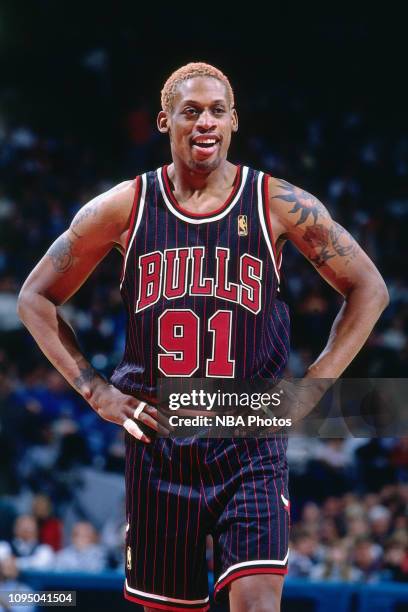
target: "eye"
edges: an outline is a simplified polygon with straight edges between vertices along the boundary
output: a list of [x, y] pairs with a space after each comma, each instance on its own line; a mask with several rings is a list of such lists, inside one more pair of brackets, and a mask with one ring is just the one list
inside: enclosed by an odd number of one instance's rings
[[198, 112], [198, 110], [193, 107], [187, 107], [183, 110], [183, 114], [184, 114], [188, 117], [193, 117], [197, 116]]
[[215, 107], [214, 110], [214, 114], [219, 115], [223, 114], [224, 112], [225, 114], [225, 109], [222, 107]]

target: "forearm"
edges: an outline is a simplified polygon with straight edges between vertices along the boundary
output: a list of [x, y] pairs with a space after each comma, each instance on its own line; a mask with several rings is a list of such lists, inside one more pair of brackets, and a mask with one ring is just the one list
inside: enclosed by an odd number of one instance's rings
[[64, 377], [85, 399], [89, 400], [98, 385], [107, 384], [101, 375], [96, 372], [81, 351], [77, 339], [73, 330], [60, 314], [55, 304], [40, 294], [32, 291], [20, 295], [18, 313], [22, 321], [36, 341], [39, 347], [49, 360]]
[[388, 303], [388, 295], [384, 285], [379, 285], [376, 290], [371, 287], [359, 287], [350, 291], [333, 324], [326, 347], [315, 361], [308, 369], [306, 378], [337, 379], [351, 363], [365, 343], [382, 312]]
[[293, 424], [308, 416], [318, 404], [326, 392], [349, 365], [365, 343], [381, 313], [388, 303], [388, 294], [384, 284], [379, 282], [373, 286], [363, 286], [350, 291], [333, 324], [326, 347], [315, 361], [308, 369], [306, 375], [300, 380], [290, 380], [278, 383], [285, 391], [280, 412], [280, 416], [290, 417]]
[[[56, 305], [50, 300], [39, 293], [23, 287], [20, 294], [18, 312], [21, 319], [33, 336], [39, 346], [46, 356], [65, 378], [88, 402], [95, 411], [104, 419], [124, 427], [128, 433], [137, 439], [147, 443], [152, 440], [138, 427], [135, 418], [163, 435], [169, 435], [168, 423], [158, 416], [157, 409], [150, 406], [129, 395], [124, 394], [106, 381], [100, 374], [96, 372], [80, 350], [74, 331], [58, 312]], [[142, 402], [142, 412], [135, 414], [135, 410], [139, 407]]]

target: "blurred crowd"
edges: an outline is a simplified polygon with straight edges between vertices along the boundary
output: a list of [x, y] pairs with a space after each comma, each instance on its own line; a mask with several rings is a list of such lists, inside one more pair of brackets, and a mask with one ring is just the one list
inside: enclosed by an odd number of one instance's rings
[[[73, 498], [78, 471], [85, 467], [123, 475], [124, 467], [123, 431], [100, 419], [45, 361], [16, 316], [17, 295], [24, 278], [83, 203], [120, 181], [169, 161], [168, 142], [156, 133], [153, 114], [145, 102], [125, 111], [115, 156], [108, 158], [108, 147], [92, 147], [76, 131], [52, 133], [0, 118], [0, 466], [0, 575], [11, 580], [21, 568], [74, 570], [122, 567], [123, 524], [93, 526], [86, 517], [74, 524], [69, 534], [64, 531], [64, 514]], [[408, 172], [408, 139], [372, 118], [363, 105], [347, 111], [312, 109], [300, 93], [294, 100], [281, 88], [242, 100], [241, 129], [232, 148], [232, 160], [258, 168], [303, 187], [321, 199], [339, 222], [346, 226], [377, 264], [389, 288], [391, 302], [365, 347], [346, 374], [358, 377], [405, 377], [408, 370], [408, 283], [406, 274], [408, 201], [405, 188]], [[408, 445], [405, 438], [380, 440], [291, 441], [293, 527], [290, 575], [331, 580], [407, 580]], [[79, 336], [82, 345], [93, 366], [108, 375], [121, 357], [124, 345], [125, 321], [118, 286], [121, 264], [119, 254], [111, 253], [76, 296], [63, 309]], [[284, 252], [285, 297], [291, 306], [293, 346], [290, 363], [291, 374], [300, 377], [321, 349], [341, 300], [320, 278], [314, 269], [289, 245]]]
[[[358, 494], [350, 491], [340, 496], [328, 496], [319, 504], [309, 499], [303, 504], [297, 517], [293, 515], [290, 542], [289, 578], [303, 578], [317, 580], [373, 583], [383, 581], [408, 582], [408, 484], [388, 484], [376, 492]], [[123, 571], [125, 544], [125, 524], [123, 520], [108, 519], [100, 529], [85, 519], [75, 522], [69, 533], [64, 533], [63, 519], [54, 513], [50, 498], [42, 493], [33, 496], [28, 514], [16, 514], [13, 504], [3, 501], [0, 505], [0, 516], [2, 523], [0, 546], [0, 584], [17, 578], [20, 572], [25, 570], [99, 573], [105, 570]], [[207, 554], [210, 569], [212, 565], [211, 538], [208, 538]]]
[[[285, 92], [274, 91], [274, 98], [265, 94], [256, 99], [250, 113], [243, 103], [242, 134], [237, 135], [232, 147], [232, 160], [248, 164], [299, 185], [319, 197], [338, 221], [350, 231], [376, 263], [385, 278], [390, 294], [391, 302], [366, 347], [351, 367], [350, 372], [354, 376], [399, 377], [406, 375], [408, 363], [407, 335], [408, 319], [408, 286], [405, 264], [408, 246], [405, 238], [408, 216], [408, 201], [405, 188], [408, 172], [408, 138], [386, 125], [376, 125], [365, 110], [318, 112], [318, 118], [302, 99], [285, 101]], [[88, 200], [122, 180], [169, 161], [168, 142], [156, 131], [153, 114], [143, 104], [125, 113], [120, 133], [122, 146], [115, 149], [115, 156], [108, 170], [105, 150], [95, 143], [95, 149], [74, 134], [49, 134], [26, 127], [0, 123], [0, 322], [1, 344], [9, 359], [2, 358], [2, 369], [11, 377], [16, 374], [22, 382], [39, 361], [15, 314], [16, 296], [24, 278], [55, 238], [66, 228], [76, 211]], [[87, 353], [97, 367], [109, 373], [121, 355], [123, 345], [124, 319], [118, 288], [121, 262], [119, 254], [113, 252], [66, 309]], [[319, 351], [341, 301], [310, 265], [288, 244], [284, 249], [283, 276], [286, 286], [285, 298], [290, 303], [292, 320], [292, 349], [291, 370], [298, 377]], [[27, 352], [24, 365], [19, 358], [22, 350]]]
[[[31, 591], [30, 587], [19, 579], [20, 574], [31, 570], [43, 572], [87, 572], [96, 574], [108, 570], [124, 570], [125, 526], [123, 521], [107, 520], [99, 531], [90, 521], [79, 520], [74, 523], [69, 533], [64, 533], [64, 522], [62, 516], [58, 517], [54, 512], [50, 498], [44, 494], [36, 494], [32, 498], [26, 514], [19, 514], [17, 507], [12, 501], [3, 499], [0, 504], [0, 588], [4, 591]], [[3, 602], [0, 598], [0, 610]]]
[[289, 577], [319, 580], [375, 583], [382, 580], [387, 581], [408, 582], [408, 526], [407, 522], [408, 484], [403, 485], [386, 485], [379, 492], [360, 495], [350, 492], [338, 497], [329, 497], [319, 506], [313, 501], [308, 501], [303, 507], [299, 520], [294, 523], [291, 534], [291, 548], [289, 564]]

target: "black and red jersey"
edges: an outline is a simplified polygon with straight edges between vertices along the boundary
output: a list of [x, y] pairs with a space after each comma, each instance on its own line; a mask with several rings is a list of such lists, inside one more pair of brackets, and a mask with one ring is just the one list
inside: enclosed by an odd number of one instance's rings
[[123, 358], [113, 373], [112, 383], [124, 393], [155, 395], [159, 378], [223, 378], [254, 380], [261, 378], [276, 380], [282, 377], [289, 355], [289, 318], [287, 306], [279, 297], [280, 262], [276, 256], [269, 216], [266, 209], [267, 175], [244, 166], [238, 166], [233, 188], [227, 200], [209, 214], [197, 214], [183, 209], [175, 199], [165, 166], [138, 177], [121, 283], [121, 292], [127, 312], [126, 346]]

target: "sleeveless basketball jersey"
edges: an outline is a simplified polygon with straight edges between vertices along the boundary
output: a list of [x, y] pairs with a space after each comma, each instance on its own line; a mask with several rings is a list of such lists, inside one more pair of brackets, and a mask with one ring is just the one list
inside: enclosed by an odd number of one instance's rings
[[113, 373], [112, 383], [126, 394], [155, 396], [158, 379], [167, 377], [182, 378], [223, 378], [253, 380], [265, 378], [276, 380], [282, 377], [289, 354], [289, 318], [287, 306], [279, 297], [280, 257], [277, 261], [266, 201], [268, 177], [261, 172], [239, 165], [232, 191], [226, 202], [210, 213], [200, 214], [185, 210], [177, 202], [171, 189], [166, 167], [138, 176], [121, 282], [121, 291], [127, 314], [126, 346], [123, 358]]

